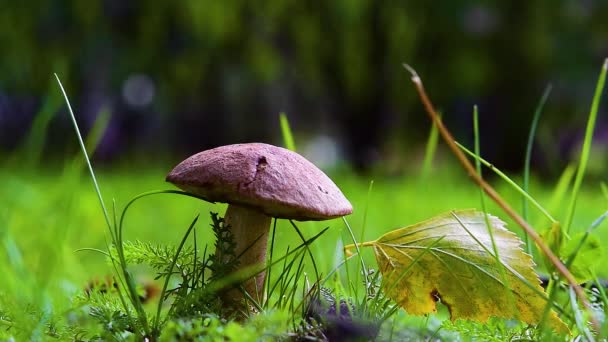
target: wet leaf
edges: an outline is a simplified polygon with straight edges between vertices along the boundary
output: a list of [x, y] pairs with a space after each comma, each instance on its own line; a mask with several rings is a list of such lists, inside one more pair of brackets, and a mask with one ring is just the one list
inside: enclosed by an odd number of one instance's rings
[[[521, 247], [522, 242], [515, 234], [505, 229], [505, 223], [493, 216], [487, 215], [500, 258], [500, 264], [495, 256], [484, 213], [473, 210], [463, 210], [446, 213], [426, 221], [387, 233], [378, 240], [362, 244], [362, 246], [373, 246], [380, 271], [383, 276], [383, 290], [410, 314], [421, 315], [436, 312], [436, 302], [440, 302], [448, 307], [452, 320], [467, 319], [485, 322], [491, 316], [509, 319], [517, 319], [530, 324], [537, 324], [542, 318], [547, 302], [547, 298], [533, 269], [534, 263], [530, 255], [526, 254]], [[549, 316], [549, 324], [558, 331], [569, 331], [565, 325], [552, 310]]]

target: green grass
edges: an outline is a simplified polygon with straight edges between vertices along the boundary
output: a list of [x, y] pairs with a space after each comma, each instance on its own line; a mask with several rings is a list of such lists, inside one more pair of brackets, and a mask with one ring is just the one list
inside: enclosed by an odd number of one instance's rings
[[[50, 306], [57, 312], [68, 310], [73, 292], [82, 290], [92, 278], [102, 278], [113, 271], [105, 258], [98, 253], [76, 250], [84, 248], [105, 249], [109, 237], [94, 189], [86, 177], [72, 178], [61, 177], [62, 170], [47, 170], [43, 173], [25, 172], [3, 168], [1, 177], [7, 181], [0, 193], [3, 203], [2, 220], [8, 228], [4, 233], [4, 241], [9, 237], [21, 255], [10, 257], [3, 253], [0, 265], [5, 280], [0, 288], [4, 295], [21, 303], [37, 303]], [[473, 185], [462, 181], [467, 177], [459, 170], [449, 166], [444, 174], [435, 174], [432, 182], [419, 183], [415, 176], [395, 178], [376, 178], [372, 192], [368, 195], [369, 179], [358, 177], [347, 171], [330, 173], [355, 207], [355, 212], [347, 218], [357, 237], [361, 236], [363, 221], [367, 220], [364, 240], [374, 239], [390, 230], [418, 222], [451, 209], [479, 207], [479, 192]], [[125, 221], [124, 239], [173, 245], [177, 246], [194, 215], [201, 214], [197, 237], [199, 246], [213, 243], [208, 216], [209, 211], [223, 213], [226, 205], [206, 203], [192, 198], [165, 195], [148, 197], [134, 204]], [[98, 177], [102, 190], [116, 200], [117, 208], [124, 206], [129, 199], [140, 193], [153, 189], [171, 189], [163, 180], [168, 168], [149, 167], [146, 173], [134, 175], [131, 171], [115, 171], [99, 172]], [[341, 219], [325, 222], [303, 222], [298, 225], [306, 237], [311, 237], [327, 226], [331, 228], [310, 247], [321, 275], [327, 275], [342, 259], [341, 241], [350, 242], [351, 238]], [[596, 199], [601, 196], [599, 187], [584, 188], [579, 196], [577, 213], [574, 218], [573, 231], [583, 231], [606, 210], [605, 203]], [[293, 248], [302, 242], [287, 220], [278, 220], [277, 225], [274, 255], [283, 255], [289, 246]], [[530, 191], [539, 202], [547, 203], [551, 197], [551, 188], [531, 180]], [[519, 194], [506, 185], [499, 185], [498, 189], [512, 203], [519, 201]], [[608, 240], [608, 230], [605, 224], [596, 229], [595, 233], [603, 242]], [[375, 265], [371, 250], [363, 249], [364, 259], [368, 265]], [[597, 275], [608, 279], [608, 267], [603, 264]], [[487, 203], [488, 211], [500, 216], [500, 212], [493, 204]], [[532, 222], [542, 218], [541, 214], [531, 211]], [[351, 262], [349, 266], [352, 274], [356, 274], [356, 264]], [[567, 204], [563, 204], [556, 212], [564, 211]], [[308, 276], [314, 274], [308, 263]], [[147, 276], [142, 270], [138, 276]], [[511, 229], [518, 230], [510, 223]]]
[[[118, 166], [110, 169], [96, 168], [78, 153], [50, 166], [39, 158], [50, 116], [49, 109], [45, 107], [20, 150], [3, 159], [0, 177], [4, 182], [0, 190], [0, 275], [0, 338], [34, 339], [68, 339], [78, 336], [91, 339], [104, 315], [113, 325], [129, 321], [128, 317], [113, 317], [111, 313], [126, 307], [125, 312], [139, 318], [147, 333], [162, 325], [161, 314], [166, 313], [167, 306], [154, 304], [138, 308], [138, 300], [132, 298], [139, 290], [133, 284], [130, 295], [112, 303], [103, 297], [86, 299], [82, 296], [92, 280], [118, 274], [122, 283], [132, 278], [134, 282], [153, 281], [154, 273], [148, 266], [129, 263], [128, 272], [122, 269], [134, 250], [126, 244], [127, 258], [117, 249], [114, 264], [104, 255], [109, 247], [137, 240], [145, 244], [193, 249], [208, 256], [214, 243], [209, 212], [223, 213], [226, 205], [208, 203], [194, 198], [171, 193], [143, 197], [132, 204], [124, 220], [120, 219], [123, 208], [136, 196], [154, 190], [174, 189], [163, 180], [173, 165], [147, 164]], [[432, 157], [438, 148], [443, 153], [436, 131], [431, 130], [422, 170], [418, 164], [403, 176], [358, 176], [344, 166], [327, 172], [353, 204], [354, 213], [344, 219], [321, 222], [293, 222], [278, 220], [273, 234], [271, 259], [275, 264], [268, 273], [269, 300], [258, 306], [266, 312], [245, 325], [224, 322], [216, 316], [206, 317], [202, 327], [187, 322], [171, 321], [162, 334], [176, 334], [184, 329], [198, 329], [226, 336], [255, 336], [296, 331], [301, 327], [286, 314], [304, 310], [301, 299], [309, 297], [306, 286], [322, 278], [337, 298], [349, 298], [370, 317], [385, 321], [381, 329], [383, 336], [400, 339], [437, 333], [445, 338], [470, 334], [477, 336], [507, 336], [513, 327], [508, 321], [492, 320], [488, 329], [474, 323], [441, 324], [448, 314], [443, 307], [435, 317], [414, 317], [394, 308], [373, 290], [378, 281], [377, 274], [362, 275], [360, 270], [374, 269], [376, 264], [371, 250], [362, 248], [360, 256], [345, 262], [342, 247], [351, 242], [372, 240], [391, 230], [413, 224], [450, 210], [465, 208], [482, 208], [506, 221], [510, 228], [525, 238], [494, 202], [480, 198], [480, 193], [460, 168], [449, 162], [431, 167]], [[482, 164], [499, 175], [492, 183], [508, 203], [521, 203], [522, 195], [531, 206], [522, 210], [538, 232], [548, 231], [556, 221], [567, 223], [569, 236], [594, 236], [599, 241], [608, 241], [608, 227], [597, 219], [606, 212], [607, 206], [605, 185], [583, 182], [585, 165], [590, 157], [590, 144], [601, 91], [596, 91], [577, 175], [571, 167], [557, 184], [542, 183], [527, 166], [523, 179], [511, 178], [478, 158], [478, 173]], [[108, 113], [102, 113], [90, 135], [80, 144], [93, 152], [109, 119]], [[279, 119], [287, 147], [296, 148], [286, 116], [282, 114]], [[102, 303], [108, 311], [98, 311], [95, 321], [87, 312], [94, 303]], [[175, 278], [155, 280], [161, 288], [176, 287]], [[608, 265], [602, 263], [596, 271], [598, 278], [608, 278]], [[573, 308], [580, 332], [585, 333], [579, 308]], [[95, 170], [96, 181], [92, 183], [86, 167]], [[476, 136], [483, 133], [483, 127], [475, 127]], [[476, 144], [474, 157], [484, 148]], [[178, 258], [173, 258], [170, 270], [175, 269]], [[538, 262], [540, 272], [547, 272], [543, 263]], [[302, 245], [305, 240], [315, 238], [311, 245]], [[371, 291], [377, 296], [371, 300], [366, 297]], [[536, 123], [540, 114], [540, 104], [534, 119]], [[566, 258], [573, 261], [578, 252]], [[46, 107], [55, 108], [55, 101]]]
[[[73, 253], [76, 249], [84, 247], [104, 248], [107, 230], [91, 181], [85, 177], [74, 179], [61, 177], [62, 170], [46, 170], [40, 173], [7, 168], [3, 168], [0, 173], [6, 184], [0, 190], [3, 205], [2, 216], [4, 222], [22, 250], [36, 251], [23, 256], [29, 266], [45, 268], [47, 260], [37, 263], [38, 255], [48, 255], [46, 248], [53, 250], [59, 245], [65, 245], [66, 255], [76, 254], [79, 259], [99, 259], [98, 255], [89, 256], [87, 252]], [[365, 213], [363, 209], [367, 206], [367, 226], [364, 239], [373, 239], [387, 231], [423, 220], [434, 215], [455, 208], [479, 208], [479, 194], [475, 186], [462, 180], [466, 175], [452, 166], [441, 174], [435, 173], [432, 182], [421, 183], [414, 177], [385, 178], [375, 177], [373, 189], [368, 196], [369, 179], [360, 177], [348, 172], [330, 172], [330, 176], [334, 179], [355, 207], [353, 215], [346, 217], [359, 239]], [[208, 220], [206, 213], [210, 211], [223, 213], [225, 204], [211, 204], [194, 199], [180, 196], [159, 196], [144, 199], [134, 205], [126, 219], [125, 240], [139, 239], [146, 241], [176, 243], [181, 239], [183, 231], [196, 213], [204, 214], [203, 220]], [[144, 174], [123, 170], [114, 170], [98, 173], [101, 189], [122, 208], [133, 196], [154, 189], [172, 189], [171, 185], [164, 182], [164, 177], [170, 168], [148, 167]], [[605, 211], [607, 204], [597, 198], [602, 196], [599, 187], [584, 187], [579, 199], [581, 206], [575, 216], [573, 229], [582, 231]], [[338, 219], [324, 222], [303, 222], [299, 224], [305, 234], [312, 234], [327, 226], [331, 227], [326, 240], [332, 241], [346, 233], [343, 223]], [[529, 190], [540, 203], [548, 203], [553, 189], [532, 179]], [[293, 235], [289, 222], [279, 220], [277, 232], [281, 238]], [[506, 195], [507, 199], [517, 201], [519, 194], [506, 185], [497, 184], [498, 190]], [[532, 211], [531, 222], [544, 217]], [[488, 202], [488, 211], [497, 213], [497, 208]], [[209, 241], [203, 233], [199, 233], [202, 244]], [[567, 207], [563, 204], [555, 210], [562, 213]], [[608, 237], [608, 229], [599, 228], [598, 233], [605, 231], [603, 236]], [[60, 241], [56, 238], [59, 232], [66, 235]], [[320, 254], [327, 252], [325, 243]], [[297, 233], [290, 242], [296, 241]]]

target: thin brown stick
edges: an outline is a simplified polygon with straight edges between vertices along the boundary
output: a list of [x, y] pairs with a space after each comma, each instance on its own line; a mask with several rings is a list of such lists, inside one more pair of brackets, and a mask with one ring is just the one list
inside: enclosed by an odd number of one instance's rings
[[491, 186], [480, 177], [475, 168], [462, 151], [458, 147], [453, 136], [444, 125], [440, 117], [435, 110], [424, 89], [421, 79], [413, 68], [406, 64], [403, 66], [410, 72], [412, 76], [411, 80], [415, 85], [421, 100], [425, 108], [431, 119], [438, 129], [442, 137], [455, 155], [473, 181], [482, 188], [484, 192], [502, 208], [506, 214], [510, 216], [516, 223], [522, 227], [525, 232], [537, 245], [559, 272], [574, 289], [578, 298], [589, 312], [590, 319], [595, 330], [599, 331], [600, 326], [594, 316], [590, 305], [583, 291], [567, 268], [544, 242], [535, 230], [514, 210], [500, 196]]

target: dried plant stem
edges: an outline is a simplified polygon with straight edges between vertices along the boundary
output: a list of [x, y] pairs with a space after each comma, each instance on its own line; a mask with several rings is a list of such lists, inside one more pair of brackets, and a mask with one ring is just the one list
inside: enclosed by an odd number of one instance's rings
[[536, 244], [570, 285], [571, 285], [580, 301], [590, 313], [590, 320], [597, 332], [600, 326], [592, 313], [590, 305], [583, 291], [567, 268], [550, 249], [534, 229], [513, 209], [501, 197], [492, 187], [479, 176], [475, 168], [462, 151], [458, 147], [453, 136], [444, 125], [440, 117], [435, 110], [424, 89], [421, 79], [413, 68], [406, 64], [403, 65], [412, 75], [411, 81], [415, 84], [417, 91], [426, 111], [437, 128], [450, 149], [457, 158], [473, 181], [494, 201], [515, 221]]

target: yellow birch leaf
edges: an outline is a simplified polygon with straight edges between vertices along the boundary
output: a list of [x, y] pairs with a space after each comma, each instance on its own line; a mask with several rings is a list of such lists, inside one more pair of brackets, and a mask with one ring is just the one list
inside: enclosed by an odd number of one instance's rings
[[[487, 215], [500, 260], [495, 257], [490, 233], [486, 226], [486, 214], [473, 210], [461, 210], [450, 212], [411, 226], [389, 232], [376, 241], [366, 242], [361, 246], [373, 246], [379, 269], [383, 276], [383, 291], [410, 314], [419, 315], [434, 313], [438, 301], [447, 306], [452, 320], [467, 319], [485, 322], [492, 316], [523, 321], [529, 324], [539, 324], [548, 303], [547, 297], [533, 268], [535, 264], [531, 256], [523, 251], [521, 239], [505, 228], [505, 223], [496, 217]], [[548, 317], [548, 324], [558, 332], [569, 332], [568, 328], [552, 309]]]

